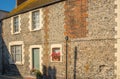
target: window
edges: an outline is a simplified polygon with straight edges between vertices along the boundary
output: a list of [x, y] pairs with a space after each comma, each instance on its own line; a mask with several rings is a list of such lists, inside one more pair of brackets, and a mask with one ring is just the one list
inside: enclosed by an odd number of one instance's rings
[[39, 17], [40, 19], [39, 15], [39, 11], [36, 11], [32, 12], [32, 30], [36, 30], [40, 28], [40, 22], [39, 19], [40, 21]]
[[52, 61], [60, 61], [60, 48], [52, 48]]
[[42, 29], [44, 21], [43, 20], [43, 12], [41, 7], [40, 9], [39, 9], [32, 11], [29, 12], [29, 19], [30, 17], [29, 23], [29, 27], [28, 25], [29, 30], [35, 32], [33, 31], [37, 31], [41, 29]]
[[61, 45], [55, 44], [56, 45], [52, 45], [51, 48], [51, 61], [53, 62], [57, 62], [62, 61], [62, 46]]
[[9, 57], [10, 55], [9, 59], [9, 63], [12, 64], [23, 65], [24, 63], [24, 55], [25, 57], [24, 52], [24, 42], [22, 41], [13, 41], [9, 42], [9, 50], [10, 54]]
[[11, 46], [11, 53], [12, 59], [14, 63], [21, 63], [22, 61], [22, 45], [15, 45]]
[[19, 32], [19, 17], [17, 16], [13, 18], [13, 33], [15, 33]]

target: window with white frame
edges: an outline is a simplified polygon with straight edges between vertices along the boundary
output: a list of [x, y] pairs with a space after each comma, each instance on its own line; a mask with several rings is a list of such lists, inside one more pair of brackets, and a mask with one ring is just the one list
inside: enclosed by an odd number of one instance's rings
[[22, 63], [22, 45], [12, 45], [11, 48], [11, 53], [12, 59], [14, 63]]
[[56, 44], [54, 45], [52, 45], [51, 48], [51, 61], [53, 62], [57, 62], [62, 61], [62, 45]]
[[40, 15], [38, 14], [40, 14], [39, 10], [37, 11], [32, 12], [32, 28], [31, 26], [32, 30], [36, 30], [40, 28]]
[[19, 28], [19, 16], [17, 16], [13, 18], [13, 33], [18, 33], [20, 29]]

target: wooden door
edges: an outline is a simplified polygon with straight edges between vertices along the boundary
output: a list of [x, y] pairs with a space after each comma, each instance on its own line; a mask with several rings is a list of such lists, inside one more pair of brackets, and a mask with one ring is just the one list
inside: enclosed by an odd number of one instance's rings
[[33, 68], [38, 69], [39, 71], [40, 67], [40, 49], [38, 48], [34, 48], [32, 49], [32, 53], [33, 57], [32, 55], [33, 59], [32, 57], [33, 61], [32, 59], [33, 63]]

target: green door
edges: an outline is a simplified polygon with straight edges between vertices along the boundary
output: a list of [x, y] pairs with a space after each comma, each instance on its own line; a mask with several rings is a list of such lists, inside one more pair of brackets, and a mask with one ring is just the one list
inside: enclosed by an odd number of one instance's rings
[[38, 69], [39, 71], [40, 67], [40, 61], [39, 58], [40, 60], [39, 56], [40, 52], [39, 53], [39, 48], [34, 48], [32, 49], [33, 61], [33, 68]]

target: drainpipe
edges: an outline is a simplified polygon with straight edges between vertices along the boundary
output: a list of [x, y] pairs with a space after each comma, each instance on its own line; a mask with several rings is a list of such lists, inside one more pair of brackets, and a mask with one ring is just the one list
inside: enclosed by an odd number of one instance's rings
[[68, 61], [68, 43], [67, 45], [68, 41], [68, 36], [65, 37], [66, 43], [66, 79], [68, 79], [67, 75], [68, 77], [68, 67], [67, 69]]
[[76, 69], [77, 57], [77, 47], [75, 45], [74, 57], [74, 79], [76, 79]]

